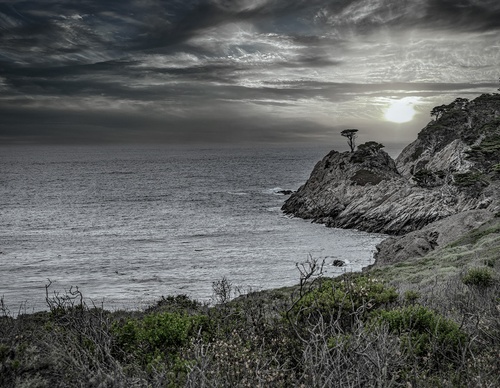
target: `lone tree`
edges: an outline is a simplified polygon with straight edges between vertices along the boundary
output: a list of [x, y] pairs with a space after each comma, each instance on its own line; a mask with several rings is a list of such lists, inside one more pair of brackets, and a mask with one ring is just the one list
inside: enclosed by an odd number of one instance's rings
[[355, 146], [355, 140], [357, 136], [358, 129], [346, 129], [341, 132], [341, 135], [347, 138], [348, 144], [351, 150], [351, 152], [354, 152]]

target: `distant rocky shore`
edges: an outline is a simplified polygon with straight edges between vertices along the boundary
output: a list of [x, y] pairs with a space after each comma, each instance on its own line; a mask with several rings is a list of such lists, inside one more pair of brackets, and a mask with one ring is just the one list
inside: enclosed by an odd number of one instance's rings
[[460, 97], [450, 104], [434, 108], [431, 113], [433, 120], [418, 134], [418, 138], [404, 149], [395, 161], [383, 149], [383, 145], [372, 141], [359, 145], [354, 152], [341, 152], [332, 151], [315, 166], [308, 181], [288, 198], [282, 208], [285, 213], [337, 228], [353, 228], [365, 231], [390, 234], [394, 236], [382, 243], [377, 256], [389, 261], [402, 260], [412, 255], [420, 256], [456, 238], [459, 232], [463, 233], [494, 217], [500, 210], [500, 94], [484, 94], [471, 101]]

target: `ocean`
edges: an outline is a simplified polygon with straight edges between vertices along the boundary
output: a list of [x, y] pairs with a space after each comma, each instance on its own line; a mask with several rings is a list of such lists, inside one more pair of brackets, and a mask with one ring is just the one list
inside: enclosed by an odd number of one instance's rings
[[[331, 150], [325, 146], [167, 146], [163, 145], [35, 146], [0, 146], [0, 296], [11, 311], [31, 312], [47, 309], [44, 286], [51, 282], [50, 292], [64, 293], [72, 287], [78, 287], [88, 302], [110, 309], [142, 309], [162, 296], [184, 294], [201, 301], [211, 301], [213, 282], [226, 277], [241, 293], [297, 284], [300, 276], [296, 266], [311, 257], [325, 262], [325, 274], [329, 276], [359, 270], [370, 263], [376, 246], [385, 236], [350, 230], [331, 229], [308, 221], [285, 216], [279, 209], [286, 198], [280, 190], [295, 190], [306, 181], [316, 162]], [[335, 259], [346, 260], [345, 267], [332, 266]]]

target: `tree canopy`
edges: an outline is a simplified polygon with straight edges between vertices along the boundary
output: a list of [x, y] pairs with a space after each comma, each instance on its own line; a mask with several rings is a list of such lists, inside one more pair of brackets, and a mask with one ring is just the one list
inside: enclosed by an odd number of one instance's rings
[[347, 138], [348, 140], [348, 144], [351, 150], [351, 152], [354, 152], [355, 146], [355, 140], [357, 136], [358, 129], [346, 129], [342, 131], [341, 130], [341, 135]]

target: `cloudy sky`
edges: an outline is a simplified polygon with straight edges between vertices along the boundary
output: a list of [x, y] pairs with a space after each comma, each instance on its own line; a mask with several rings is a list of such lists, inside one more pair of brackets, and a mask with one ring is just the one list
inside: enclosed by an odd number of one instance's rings
[[411, 140], [430, 119], [429, 112], [433, 106], [453, 101], [457, 97], [473, 98], [481, 93], [497, 91], [500, 72], [500, 0], [91, 0], [0, 0], [0, 143], [163, 142], [328, 142], [346, 128], [359, 128], [362, 139], [386, 142]]

